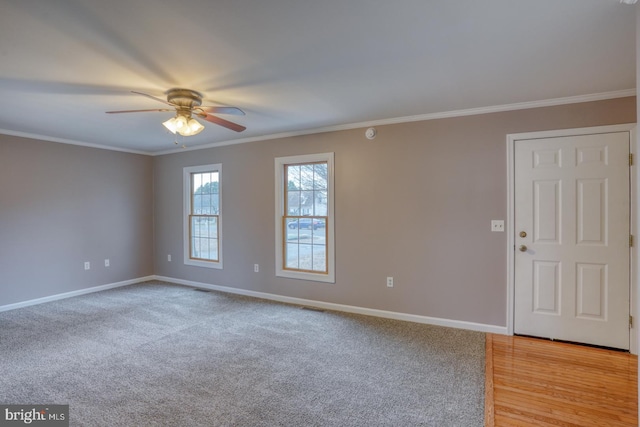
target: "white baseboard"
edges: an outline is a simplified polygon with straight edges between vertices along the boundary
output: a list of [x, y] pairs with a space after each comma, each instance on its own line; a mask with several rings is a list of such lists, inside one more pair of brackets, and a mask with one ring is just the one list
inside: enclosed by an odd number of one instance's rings
[[107, 284], [99, 286], [58, 294], [31, 300], [0, 306], [0, 312], [21, 308], [58, 300], [69, 298], [82, 295], [106, 290], [129, 285], [151, 280], [156, 280], [155, 276], [148, 276], [115, 283]]
[[63, 293], [17, 303], [0, 306], [0, 312], [12, 310], [82, 295], [135, 284], [152, 280], [157, 280], [187, 286], [258, 298], [292, 304], [319, 308], [323, 309], [371, 316], [412, 322], [489, 333], [507, 335], [507, 327], [463, 321], [438, 318], [355, 306], [304, 299], [217, 285], [162, 276], [151, 275], [144, 277]]
[[446, 319], [396, 312], [318, 301], [285, 296], [242, 289], [198, 282], [162, 276], [153, 276], [157, 280], [192, 287], [212, 290], [276, 301], [286, 303], [313, 307], [330, 310], [337, 311], [412, 322], [489, 333], [507, 335], [507, 330], [506, 326], [499, 326], [463, 321]]

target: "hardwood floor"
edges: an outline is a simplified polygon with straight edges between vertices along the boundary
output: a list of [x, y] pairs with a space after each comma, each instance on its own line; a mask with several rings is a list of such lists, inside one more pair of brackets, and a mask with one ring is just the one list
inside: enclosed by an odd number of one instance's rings
[[487, 334], [486, 347], [485, 426], [569, 426], [574, 427], [599, 426], [638, 426], [637, 356], [621, 352], [531, 338]]

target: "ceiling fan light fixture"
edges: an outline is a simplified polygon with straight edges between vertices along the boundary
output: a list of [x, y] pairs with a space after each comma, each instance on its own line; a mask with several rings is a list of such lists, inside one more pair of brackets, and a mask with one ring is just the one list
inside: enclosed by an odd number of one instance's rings
[[197, 134], [201, 132], [204, 128], [202, 124], [196, 120], [183, 115], [178, 115], [175, 117], [173, 117], [162, 123], [168, 130], [174, 134], [178, 134], [184, 136], [192, 136]]
[[177, 132], [182, 135], [184, 131], [188, 129], [188, 118], [182, 115], [178, 114], [174, 119], [174, 123], [176, 128], [176, 132]]
[[193, 118], [191, 118], [188, 122], [188, 128], [190, 131], [189, 135], [195, 135], [201, 132], [204, 128], [204, 127], [200, 122]]
[[177, 118], [173, 117], [163, 122], [163, 124], [171, 133], [175, 134], [177, 130], [176, 123], [175, 124], [176, 119]]

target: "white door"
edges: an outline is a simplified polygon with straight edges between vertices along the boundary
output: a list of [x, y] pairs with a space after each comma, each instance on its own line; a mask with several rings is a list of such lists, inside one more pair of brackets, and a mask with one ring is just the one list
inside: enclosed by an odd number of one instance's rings
[[514, 333], [625, 349], [629, 349], [630, 252], [629, 132], [610, 133], [515, 141], [515, 284]]

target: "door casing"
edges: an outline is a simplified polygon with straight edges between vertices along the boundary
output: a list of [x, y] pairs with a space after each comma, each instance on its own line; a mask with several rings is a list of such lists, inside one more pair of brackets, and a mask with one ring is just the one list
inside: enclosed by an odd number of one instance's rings
[[[636, 139], [636, 124], [615, 125], [569, 129], [511, 134], [507, 134], [507, 221], [505, 230], [507, 236], [507, 335], [514, 335], [515, 274], [515, 232], [514, 227], [515, 199], [514, 195], [515, 181], [515, 167], [514, 155], [516, 142], [522, 140], [618, 132], [629, 132], [630, 152], [636, 157], [639, 143]], [[634, 324], [630, 331], [630, 352], [638, 355], [638, 335], [637, 330], [640, 320], [637, 316], [638, 280], [638, 252], [636, 248], [640, 239], [636, 232], [638, 228], [640, 213], [638, 207], [638, 183], [637, 164], [640, 159], [634, 158], [634, 163], [630, 171], [630, 192], [631, 220], [630, 229], [635, 238], [634, 247], [631, 248], [630, 273], [630, 299], [631, 303], [630, 312], [634, 319]]]

